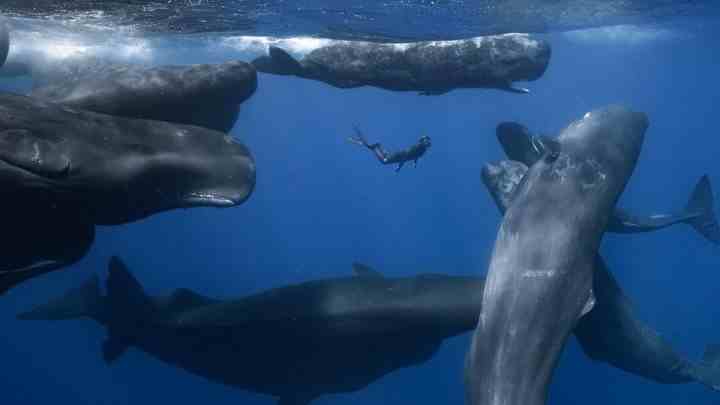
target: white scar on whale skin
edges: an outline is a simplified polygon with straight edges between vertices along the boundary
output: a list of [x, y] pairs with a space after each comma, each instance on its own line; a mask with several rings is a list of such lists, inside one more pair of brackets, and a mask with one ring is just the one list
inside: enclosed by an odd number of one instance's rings
[[556, 269], [530, 269], [524, 271], [521, 276], [524, 278], [550, 278], [556, 275]]

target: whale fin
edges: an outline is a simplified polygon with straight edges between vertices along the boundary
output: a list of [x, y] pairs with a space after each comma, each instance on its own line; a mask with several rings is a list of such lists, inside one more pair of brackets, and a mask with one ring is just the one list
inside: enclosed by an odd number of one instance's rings
[[257, 58], [251, 62], [256, 69], [261, 72], [266, 73], [282, 75], [299, 75], [302, 73], [303, 69], [302, 65], [287, 52], [279, 47], [274, 46], [270, 46], [268, 50], [268, 55]]
[[79, 287], [70, 290], [60, 297], [38, 306], [29, 311], [17, 315], [17, 319], [22, 320], [61, 320], [76, 319], [86, 317], [94, 319], [101, 319], [103, 311], [103, 298], [100, 293], [98, 276], [93, 276]]
[[382, 274], [376, 270], [362, 263], [354, 262], [352, 265], [354, 273], [358, 276], [361, 277], [384, 278]]
[[501, 122], [496, 128], [496, 136], [501, 146], [507, 157], [511, 160], [521, 162], [527, 165], [531, 165], [538, 160], [540, 156], [533, 147], [531, 141], [532, 137], [528, 129], [524, 125], [514, 122]]
[[130, 272], [125, 264], [119, 257], [114, 256], [109, 260], [108, 271], [108, 277], [106, 282], [107, 298], [106, 302], [108, 338], [103, 345], [103, 357], [109, 364], [122, 354], [129, 344], [126, 338], [130, 338], [142, 328], [145, 321], [152, 318], [155, 312], [155, 307], [149, 296], [146, 295], [141, 285]]
[[498, 87], [498, 89], [501, 90], [517, 94], [530, 94], [530, 90], [526, 88], [520, 87], [516, 87], [510, 82]]
[[496, 127], [496, 136], [507, 157], [511, 160], [521, 162], [528, 166], [531, 166], [540, 159], [548, 148], [556, 152], [560, 150], [560, 144], [554, 139], [547, 136], [539, 135], [532, 135], [528, 129], [521, 124], [514, 122], [503, 122]]
[[720, 344], [711, 344], [706, 347], [705, 352], [701, 361], [694, 366], [692, 374], [697, 381], [716, 391], [720, 391]]
[[10, 164], [21, 168], [37, 175], [49, 178], [58, 178], [67, 175], [70, 169], [70, 162], [68, 157], [58, 152], [58, 149], [52, 141], [35, 136], [31, 131], [23, 129], [12, 129], [8, 130], [0, 131], [0, 159]]
[[141, 285], [137, 280], [130, 272], [124, 262], [118, 256], [114, 256], [110, 259], [108, 267], [109, 273], [106, 283], [108, 304], [112, 312], [110, 316], [134, 317], [144, 316], [152, 312], [153, 308], [152, 301], [145, 293]]
[[716, 244], [720, 244], [720, 229], [714, 211], [714, 200], [708, 175], [704, 175], [698, 182], [694, 189], [686, 208], [687, 214], [695, 214], [685, 222], [690, 225], [698, 232], [710, 241]]

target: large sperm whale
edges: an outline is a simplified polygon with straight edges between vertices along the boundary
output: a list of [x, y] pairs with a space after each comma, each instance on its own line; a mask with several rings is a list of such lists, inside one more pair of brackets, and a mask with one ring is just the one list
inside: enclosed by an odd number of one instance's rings
[[[592, 310], [580, 319], [573, 332], [585, 353], [592, 359], [599, 362], [605, 362], [615, 367], [662, 384], [679, 384], [696, 381], [715, 390], [720, 390], [720, 357], [715, 344], [708, 345], [702, 360], [698, 362], [692, 362], [680, 354], [652, 328], [637, 317], [631, 301], [622, 290], [599, 254], [595, 258], [593, 285], [595, 303]], [[503, 214], [511, 204], [516, 190], [527, 172], [528, 168], [525, 164], [515, 161], [502, 161], [492, 164], [486, 164], [482, 171], [482, 179], [493, 200]]]
[[223, 133], [198, 127], [157, 121], [123, 118], [76, 109], [30, 97], [11, 94], [0, 94], [0, 183], [14, 200], [34, 198], [61, 206], [80, 207], [89, 221], [99, 225], [114, 225], [134, 221], [167, 210], [200, 206], [213, 207], [229, 207], [241, 204], [251, 195], [255, 184], [255, 163], [247, 147]]
[[205, 127], [223, 132], [229, 132], [236, 122], [241, 104], [253, 94], [257, 87], [257, 73], [251, 64], [240, 61], [231, 61], [219, 64], [201, 64], [186, 66], [169, 65], [153, 67], [106, 63], [98, 61], [93, 63], [83, 60], [80, 66], [59, 67], [59, 62], [49, 66], [36, 67], [33, 73], [34, 81], [45, 80], [44, 84], [35, 88], [29, 95], [48, 101], [52, 101], [75, 108], [122, 117], [157, 120]]
[[551, 377], [567, 338], [581, 317], [592, 309], [595, 300], [592, 290], [594, 263], [601, 239], [613, 209], [635, 167], [648, 125], [646, 114], [633, 112], [623, 107], [613, 106], [590, 112], [563, 130], [552, 149], [533, 165], [518, 188], [499, 229], [488, 271], [480, 315], [466, 363], [466, 385], [468, 402], [473, 405], [540, 405], [545, 403]]
[[310, 52], [298, 61], [284, 50], [276, 46], [270, 46], [268, 54], [257, 58], [252, 62], [259, 72], [281, 75], [289, 75], [320, 81], [339, 88], [352, 88], [364, 86], [372, 86], [394, 91], [415, 91], [427, 95], [436, 95], [462, 88], [492, 88], [518, 93], [528, 93], [527, 89], [514, 87], [512, 82], [538, 80], [544, 73], [551, 57], [551, 47], [547, 41], [524, 34], [506, 34], [451, 41], [431, 41], [400, 44], [351, 41], [332, 41]]

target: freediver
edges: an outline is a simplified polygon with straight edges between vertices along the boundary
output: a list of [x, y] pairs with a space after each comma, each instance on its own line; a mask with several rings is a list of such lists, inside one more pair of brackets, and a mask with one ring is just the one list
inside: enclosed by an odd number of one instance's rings
[[413, 161], [416, 168], [419, 158], [424, 155], [431, 146], [431, 138], [428, 136], [422, 136], [415, 145], [413, 145], [406, 149], [392, 153], [387, 152], [380, 143], [374, 143], [370, 144], [366, 139], [360, 129], [354, 125], [356, 135], [348, 138], [350, 142], [363, 146], [372, 151], [375, 155], [380, 163], [385, 165], [399, 163], [395, 171], [398, 173], [405, 163], [409, 161]]

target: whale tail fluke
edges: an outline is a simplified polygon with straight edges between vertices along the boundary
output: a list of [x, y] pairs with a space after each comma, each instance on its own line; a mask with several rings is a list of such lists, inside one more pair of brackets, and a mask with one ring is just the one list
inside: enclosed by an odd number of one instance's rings
[[704, 175], [698, 182], [694, 189], [686, 208], [686, 212], [692, 216], [686, 222], [707, 239], [716, 244], [720, 244], [720, 229], [714, 211], [714, 199], [708, 175]]
[[270, 46], [268, 55], [257, 58], [251, 62], [258, 71], [265, 73], [283, 75], [299, 75], [302, 71], [302, 65], [287, 52], [279, 47], [274, 46]]
[[126, 265], [119, 257], [113, 256], [110, 260], [108, 268], [108, 277], [106, 283], [107, 294], [108, 338], [103, 344], [103, 357], [107, 364], [111, 363], [121, 356], [131, 344], [124, 337], [131, 336], [139, 329], [143, 327], [144, 321], [152, 316], [154, 312], [154, 306], [151, 299], [145, 292], [141, 284], [132, 274]]
[[694, 376], [697, 381], [716, 391], [720, 391], [720, 344], [711, 344], [706, 347], [706, 349], [702, 359], [694, 368]]
[[104, 299], [100, 294], [98, 276], [93, 276], [80, 286], [70, 290], [63, 295], [44, 304], [37, 306], [31, 310], [17, 315], [17, 319], [22, 320], [62, 320], [77, 319], [86, 317], [102, 321], [104, 314]]

